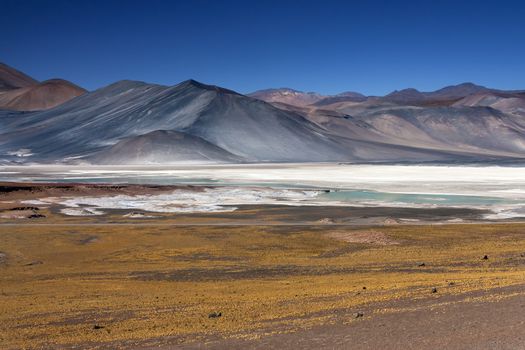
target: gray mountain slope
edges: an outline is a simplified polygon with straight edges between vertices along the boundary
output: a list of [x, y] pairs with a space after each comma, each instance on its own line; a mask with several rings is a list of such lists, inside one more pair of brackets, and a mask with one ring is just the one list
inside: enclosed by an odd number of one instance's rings
[[346, 117], [315, 116], [311, 117], [313, 121], [336, 134], [371, 141], [428, 149], [484, 154], [496, 156], [519, 157], [525, 157], [525, 128], [522, 122], [514, 116], [488, 107], [432, 107], [384, 106], [368, 107], [369, 108], [350, 107], [338, 112], [347, 112]]
[[143, 135], [126, 138], [90, 157], [86, 160], [94, 164], [129, 165], [158, 164], [171, 164], [183, 162], [215, 162], [229, 163], [242, 161], [242, 159], [198, 137], [179, 132], [174, 131], [158, 130]]
[[[493, 92], [484, 92], [470, 95], [456, 102], [453, 106], [458, 107], [490, 107], [501, 111], [507, 113], [525, 117], [525, 93], [521, 92], [517, 93]], [[525, 119], [521, 119], [522, 122], [525, 122]]]
[[59, 161], [65, 158], [79, 158], [87, 156], [114, 144], [123, 138], [141, 135], [158, 130], [174, 130], [200, 137], [231, 153], [251, 161], [330, 161], [351, 160], [355, 157], [346, 150], [345, 146], [325, 135], [321, 128], [295, 113], [283, 111], [263, 102], [243, 96], [228, 90], [191, 81], [184, 82], [173, 87], [169, 87], [129, 81], [122, 81], [79, 97], [51, 110], [24, 114], [9, 114], [1, 118], [0, 153], [12, 152], [21, 148], [30, 149], [33, 154], [27, 161]]

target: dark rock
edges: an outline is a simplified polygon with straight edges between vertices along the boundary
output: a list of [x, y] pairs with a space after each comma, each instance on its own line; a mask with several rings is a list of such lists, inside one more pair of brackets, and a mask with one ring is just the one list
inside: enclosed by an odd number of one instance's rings
[[364, 285], [362, 289], [365, 290], [367, 289]]
[[484, 255], [482, 259], [484, 260], [488, 260], [488, 255]]
[[41, 218], [45, 218], [46, 216], [42, 214], [32, 214], [27, 217], [30, 219]]
[[357, 312], [354, 314], [354, 318], [360, 318], [364, 316], [364, 313], [362, 312]]
[[16, 207], [9, 209], [13, 211], [18, 211], [31, 210], [36, 211], [41, 210], [37, 207], [29, 206], [25, 206], [20, 207]]
[[437, 293], [437, 288], [433, 287], [435, 288], [432, 288], [431, 292], [433, 293]]
[[421, 263], [417, 265], [420, 267], [424, 267], [427, 265], [425, 263]]
[[99, 325], [95, 324], [93, 327], [94, 330], [97, 330], [105, 328], [104, 326]]
[[208, 317], [211, 318], [218, 318], [222, 316], [222, 312], [213, 312], [209, 314]]

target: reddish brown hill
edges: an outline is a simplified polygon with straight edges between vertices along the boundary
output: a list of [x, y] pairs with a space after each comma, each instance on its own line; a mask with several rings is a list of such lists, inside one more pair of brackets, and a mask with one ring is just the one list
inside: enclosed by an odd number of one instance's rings
[[57, 106], [65, 102], [86, 92], [86, 90], [68, 81], [60, 79], [52, 79], [30, 86], [4, 92], [0, 94], [0, 108], [12, 110], [26, 111], [43, 110]]
[[0, 63], [0, 92], [4, 91], [11, 90], [23, 87], [27, 87], [33, 85], [38, 84], [38, 81], [15, 69], [6, 65], [7, 64]]

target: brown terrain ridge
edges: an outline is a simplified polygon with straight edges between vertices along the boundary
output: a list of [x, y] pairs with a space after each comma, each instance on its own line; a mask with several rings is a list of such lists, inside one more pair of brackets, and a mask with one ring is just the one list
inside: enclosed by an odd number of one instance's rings
[[32, 111], [49, 109], [62, 104], [75, 97], [82, 95], [86, 90], [68, 81], [60, 79], [51, 79], [35, 85], [8, 91], [0, 94], [0, 108], [22, 111]]
[[6, 65], [7, 64], [0, 63], [0, 92], [19, 88], [26, 87], [38, 84], [38, 81], [15, 69]]
[[61, 79], [52, 79], [41, 82], [39, 82], [28, 76], [4, 64], [0, 63], [0, 109], [23, 111], [33, 111], [49, 109], [64, 103], [75, 97], [85, 94], [86, 90], [68, 81]]

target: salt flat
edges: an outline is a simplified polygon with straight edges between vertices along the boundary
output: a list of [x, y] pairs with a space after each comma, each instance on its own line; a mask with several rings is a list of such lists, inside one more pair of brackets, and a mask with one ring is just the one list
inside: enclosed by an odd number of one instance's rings
[[226, 184], [247, 183], [262, 184], [266, 183], [347, 188], [364, 188], [376, 190], [410, 190], [410, 193], [444, 193], [444, 189], [454, 194], [473, 194], [486, 193], [486, 189], [493, 190], [503, 196], [511, 195], [525, 197], [525, 166], [511, 167], [493, 165], [489, 166], [423, 165], [387, 165], [315, 163], [309, 164], [286, 164], [207, 165], [191, 164], [176, 166], [149, 166], [145, 167], [129, 166], [46, 166], [3, 167], [0, 171], [0, 180], [7, 181], [14, 179], [18, 181], [23, 180], [77, 181], [124, 182], [137, 180], [156, 183], [169, 182], [173, 184], [180, 182], [188, 183], [211, 184], [222, 183]]
[[[493, 211], [486, 218], [493, 219], [525, 217], [525, 167], [489, 165], [388, 165], [317, 163], [313, 164], [264, 164], [218, 165], [187, 164], [163, 167], [155, 166], [145, 167], [117, 166], [42, 166], [4, 167], [0, 172], [0, 181], [28, 181], [155, 184], [170, 185], [188, 184], [229, 187], [220, 189], [207, 189], [202, 193], [178, 191], [172, 194], [152, 197], [130, 197], [86, 199], [73, 199], [63, 202], [66, 206], [90, 205], [103, 208], [134, 208], [155, 211], [188, 211], [226, 211], [225, 205], [260, 204], [381, 206], [418, 208], [453, 207], [487, 209]], [[192, 204], [183, 207], [174, 205], [181, 201]], [[330, 190], [329, 194], [318, 190]]]

